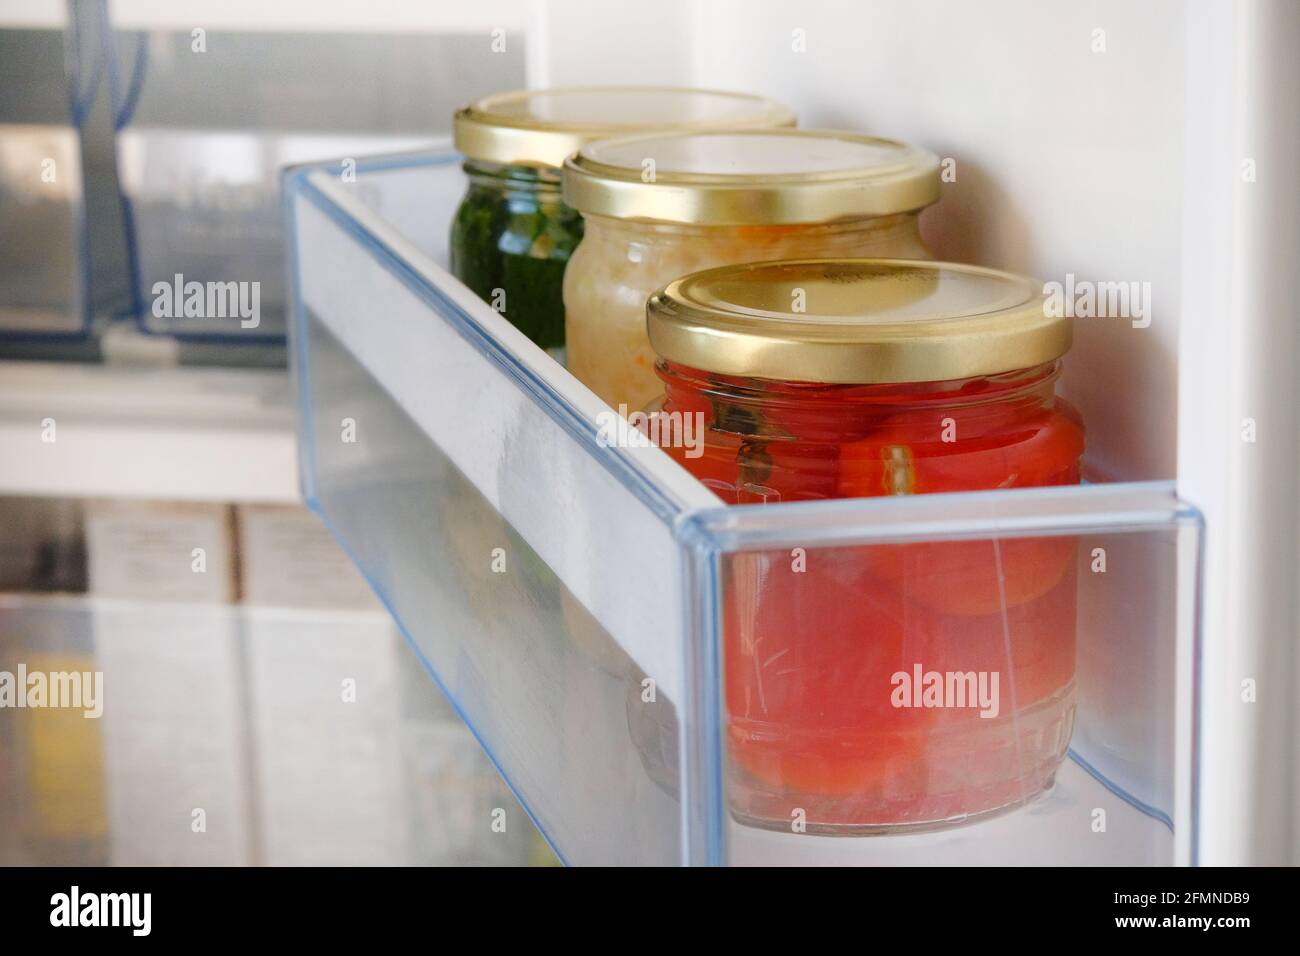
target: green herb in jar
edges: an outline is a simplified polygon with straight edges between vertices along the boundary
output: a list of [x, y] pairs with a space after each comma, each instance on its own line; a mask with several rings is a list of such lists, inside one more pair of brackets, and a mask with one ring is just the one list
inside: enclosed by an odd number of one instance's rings
[[509, 166], [466, 161], [465, 166], [471, 185], [453, 220], [450, 241], [451, 269], [454, 274], [539, 346], [555, 353], [564, 346], [563, 274], [569, 257], [583, 235], [582, 217], [561, 201], [557, 176], [526, 166]]

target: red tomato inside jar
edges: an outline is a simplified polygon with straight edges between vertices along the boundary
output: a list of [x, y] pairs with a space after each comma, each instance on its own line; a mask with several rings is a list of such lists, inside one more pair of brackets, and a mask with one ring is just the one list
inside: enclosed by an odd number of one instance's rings
[[[1009, 537], [741, 552], [723, 559], [723, 660], [732, 813], [744, 822], [788, 830], [801, 811], [810, 831], [840, 833], [950, 824], [1023, 803], [1049, 787], [1068, 746], [1074, 711], [1077, 541], [1071, 537]], [[1069, 319], [1048, 315], [1039, 283], [1009, 273], [956, 264], [876, 259], [842, 259], [760, 263], [709, 270], [677, 280], [650, 299], [647, 326], [666, 394], [651, 410], [650, 437], [728, 504], [747, 504], [1021, 488], [1078, 483], [1085, 436], [1080, 416], [1053, 391], [1071, 341]]]

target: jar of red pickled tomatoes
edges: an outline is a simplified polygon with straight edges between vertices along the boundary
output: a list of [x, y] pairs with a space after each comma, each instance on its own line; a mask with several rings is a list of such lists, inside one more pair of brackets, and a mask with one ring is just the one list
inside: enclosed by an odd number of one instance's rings
[[[1049, 787], [1069, 744], [1074, 714], [1077, 541], [1063, 537], [1008, 537], [826, 547], [729, 555], [723, 569], [723, 642], [729, 794], [733, 815], [747, 823], [784, 829], [801, 819], [809, 831], [848, 834], [948, 825], [1023, 804]], [[1072, 338], [1069, 319], [1048, 314], [1039, 282], [968, 265], [879, 259], [834, 259], [759, 263], [713, 269], [677, 279], [649, 299], [647, 327], [666, 395], [651, 408], [651, 436], [729, 505], [1020, 488], [1079, 483], [1085, 432], [1078, 413], [1053, 391]], [[672, 440], [692, 434], [683, 415], [702, 427], [703, 442]]]

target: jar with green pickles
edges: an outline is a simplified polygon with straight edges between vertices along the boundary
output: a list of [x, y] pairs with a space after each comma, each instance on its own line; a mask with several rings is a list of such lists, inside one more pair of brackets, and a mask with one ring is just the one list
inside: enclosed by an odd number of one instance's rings
[[509, 92], [486, 97], [457, 112], [454, 123], [454, 142], [462, 154], [469, 187], [451, 223], [450, 264], [452, 273], [539, 346], [563, 363], [565, 320], [562, 292], [564, 271], [570, 255], [583, 237], [583, 217], [562, 200], [560, 168], [568, 155], [593, 140], [642, 132], [706, 129], [776, 128], [794, 125], [794, 114], [783, 106], [757, 96], [719, 91], [657, 87], [595, 87]]

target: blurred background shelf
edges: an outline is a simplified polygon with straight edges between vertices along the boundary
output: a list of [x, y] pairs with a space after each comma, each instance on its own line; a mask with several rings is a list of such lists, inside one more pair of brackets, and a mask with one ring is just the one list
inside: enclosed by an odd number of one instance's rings
[[97, 497], [244, 502], [295, 502], [299, 500], [293, 418], [288, 377], [279, 370], [74, 364], [0, 361], [0, 468], [0, 495], [87, 498]]
[[[405, 0], [375, 0], [365, 5], [321, 3], [310, 0], [280, 0], [272, 5], [253, 0], [214, 3], [203, 0], [113, 0], [115, 20], [128, 29], [192, 29], [199, 26], [209, 30], [280, 32], [397, 32], [456, 33], [497, 28], [518, 29], [525, 23], [529, 6], [526, 0], [479, 0], [473, 3], [428, 3]], [[66, 19], [66, 0], [0, 0], [0, 27], [13, 26], [30, 28], [60, 26]]]
[[85, 597], [0, 597], [0, 668], [100, 674], [99, 719], [60, 709], [7, 710], [0, 724], [0, 865], [523, 865], [548, 862], [553, 858], [468, 731], [433, 687], [382, 611], [322, 611], [125, 601]]

